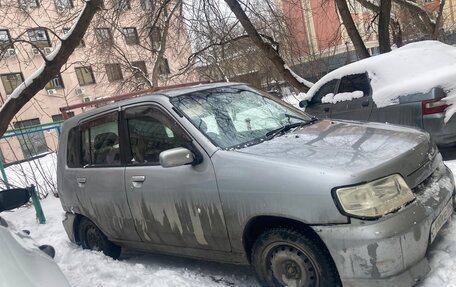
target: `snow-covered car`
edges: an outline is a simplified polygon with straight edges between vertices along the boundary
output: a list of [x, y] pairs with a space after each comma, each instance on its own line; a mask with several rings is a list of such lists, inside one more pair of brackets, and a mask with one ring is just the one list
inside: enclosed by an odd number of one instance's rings
[[253, 265], [263, 286], [353, 286], [409, 286], [424, 278], [430, 267], [425, 255], [428, 248], [453, 211], [454, 178], [451, 172], [443, 163], [441, 155], [427, 133], [412, 128], [381, 124], [316, 119], [276, 98], [243, 84], [235, 83], [218, 83], [163, 91], [119, 102], [78, 115], [64, 122], [60, 139], [57, 166], [57, 184], [61, 202], [66, 215], [63, 224], [70, 240], [84, 248], [101, 251], [115, 258], [120, 257], [122, 248], [186, 256], [196, 258]]
[[[12, 224], [0, 217], [0, 286], [5, 287], [70, 287], [70, 286], [64, 275], [52, 258], [55, 253], [54, 249], [48, 245], [38, 245], [30, 236], [26, 231], [22, 231], [16, 230]], [[21, 206], [28, 202], [30, 197], [28, 189], [9, 189], [0, 191], [0, 212], [13, 209]]]
[[391, 52], [355, 62], [330, 72], [314, 84], [300, 104], [309, 113], [321, 118], [327, 118], [382, 122], [405, 125], [423, 129], [430, 133], [434, 140], [439, 146], [456, 145], [456, 117], [452, 116], [456, 110], [456, 53], [456, 48], [436, 41], [424, 41], [407, 45]]

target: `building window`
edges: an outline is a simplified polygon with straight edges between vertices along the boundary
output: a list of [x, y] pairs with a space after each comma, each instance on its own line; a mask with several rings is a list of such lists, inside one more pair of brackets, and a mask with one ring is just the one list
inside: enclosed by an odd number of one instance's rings
[[[43, 131], [38, 131], [30, 133], [23, 134], [18, 137], [21, 148], [25, 158], [30, 158], [36, 155], [43, 153], [48, 152], [48, 147], [44, 135]], [[13, 124], [15, 128], [26, 128], [35, 125], [39, 125], [40, 123], [39, 118], [29, 119], [31, 120], [19, 121]]]
[[93, 84], [97, 83], [95, 81], [95, 80], [92, 68], [89, 66], [85, 66], [87, 67], [76, 67], [75, 70], [80, 87], [81, 86]]
[[47, 31], [43, 29], [30, 29], [26, 31], [28, 32], [27, 33], [30, 41], [34, 46], [38, 48], [51, 47], [51, 44], [48, 35]]
[[53, 89], [62, 89], [64, 88], [64, 84], [62, 78], [60, 74], [58, 74], [51, 80], [46, 84], [45, 88], [46, 90]]
[[[64, 120], [63, 115], [61, 114], [57, 114], [50, 116], [52, 117], [52, 121], [55, 122], [59, 122]], [[67, 112], [68, 119], [69, 118], [74, 117], [74, 112]]]
[[39, 6], [39, 2], [36, 0], [19, 0], [19, 4], [21, 8], [26, 9], [35, 8]]
[[134, 45], [139, 44], [139, 40], [137, 32], [137, 29], [133, 27], [126, 27], [128, 28], [123, 28], [123, 31], [125, 36], [125, 40], [127, 45]]
[[55, 0], [55, 5], [58, 12], [62, 12], [67, 9], [73, 8], [74, 7], [72, 1], [73, 0]]
[[170, 70], [168, 60], [166, 58], [162, 58], [164, 59], [159, 63], [158, 71], [159, 75], [166, 75], [170, 74]]
[[[76, 47], [85, 47], [85, 43], [83, 39], [82, 38], [78, 46]], [[63, 28], [63, 31], [64, 35], [70, 31], [70, 28]]]
[[0, 51], [11, 46], [11, 39], [8, 30], [0, 30]]
[[114, 9], [116, 9], [122, 11], [126, 11], [131, 9], [130, 2], [130, 0], [114, 0]]
[[120, 65], [118, 64], [106, 64], [105, 66], [106, 72], [108, 79], [109, 82], [113, 82], [115, 81], [122, 80], [123, 78], [123, 77]]
[[151, 0], [142, 0], [140, 1], [141, 7], [144, 10], [153, 10], [154, 8], [153, 1]]
[[96, 28], [96, 37], [99, 44], [104, 45], [112, 45], [113, 43], [113, 39], [111, 31], [109, 28]]
[[134, 76], [137, 79], [143, 79], [143, 78], [148, 76], [146, 64], [144, 61], [133, 61], [135, 62], [131, 62], [132, 67]]
[[24, 80], [22, 73], [12, 73], [8, 74], [4, 74], [0, 75], [5, 91], [7, 95], [11, 94]]
[[151, 42], [151, 46], [153, 51], [157, 51], [160, 49], [161, 45], [161, 31], [160, 27], [151, 27], [149, 33], [149, 37]]

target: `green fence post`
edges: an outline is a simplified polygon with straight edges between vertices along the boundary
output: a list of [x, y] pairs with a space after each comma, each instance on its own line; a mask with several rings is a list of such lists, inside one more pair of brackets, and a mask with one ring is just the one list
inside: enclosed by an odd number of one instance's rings
[[36, 211], [36, 215], [38, 219], [40, 224], [44, 224], [46, 223], [46, 219], [43, 212], [40, 202], [36, 193], [36, 190], [34, 185], [30, 185], [32, 186], [29, 188], [31, 195], [32, 202]]
[[3, 181], [5, 184], [7, 189], [10, 189], [10, 187], [7, 177], [4, 167], [2, 160], [0, 158], [0, 169], [3, 180]]

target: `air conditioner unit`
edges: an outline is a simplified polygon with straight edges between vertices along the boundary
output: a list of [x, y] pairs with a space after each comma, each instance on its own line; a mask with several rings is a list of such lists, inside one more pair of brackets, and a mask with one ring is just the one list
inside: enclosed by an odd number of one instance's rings
[[5, 53], [5, 57], [11, 57], [15, 55], [16, 55], [16, 50], [14, 48], [10, 48], [8, 49], [7, 49]]
[[76, 88], [75, 90], [75, 94], [79, 96], [84, 95], [84, 89], [79, 87], [80, 88]]
[[89, 96], [85, 96], [84, 98], [83, 96], [83, 101], [84, 103], [89, 102], [91, 101], [91, 97]]
[[37, 48], [32, 48], [32, 54], [35, 55], [40, 55], [40, 50]]
[[45, 55], [49, 55], [53, 50], [53, 48], [51, 47], [44, 47], [43, 51]]
[[48, 89], [47, 92], [47, 94], [51, 96], [56, 94], [57, 93], [56, 89]]

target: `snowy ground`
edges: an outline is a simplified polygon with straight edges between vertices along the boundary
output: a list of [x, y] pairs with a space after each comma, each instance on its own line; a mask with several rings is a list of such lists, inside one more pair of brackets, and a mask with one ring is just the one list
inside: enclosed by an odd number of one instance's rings
[[[57, 253], [55, 259], [73, 287], [99, 287], [124, 286], [135, 287], [174, 286], [178, 287], [195, 286], [258, 286], [253, 271], [247, 267], [198, 261], [173, 257], [156, 255], [137, 255], [131, 254], [125, 255], [119, 260], [114, 260], [98, 252], [84, 250], [69, 241], [62, 225], [63, 212], [59, 200], [51, 195], [41, 202], [47, 219], [46, 225], [39, 225], [35, 219], [34, 208], [22, 208], [15, 211], [2, 213], [2, 216], [14, 224], [19, 229], [28, 229], [39, 244], [52, 244], [56, 249]], [[432, 270], [420, 287], [455, 286], [456, 278], [456, 215], [453, 215], [453, 219], [440, 233], [428, 252]], [[445, 162], [456, 175], [456, 160]]]

